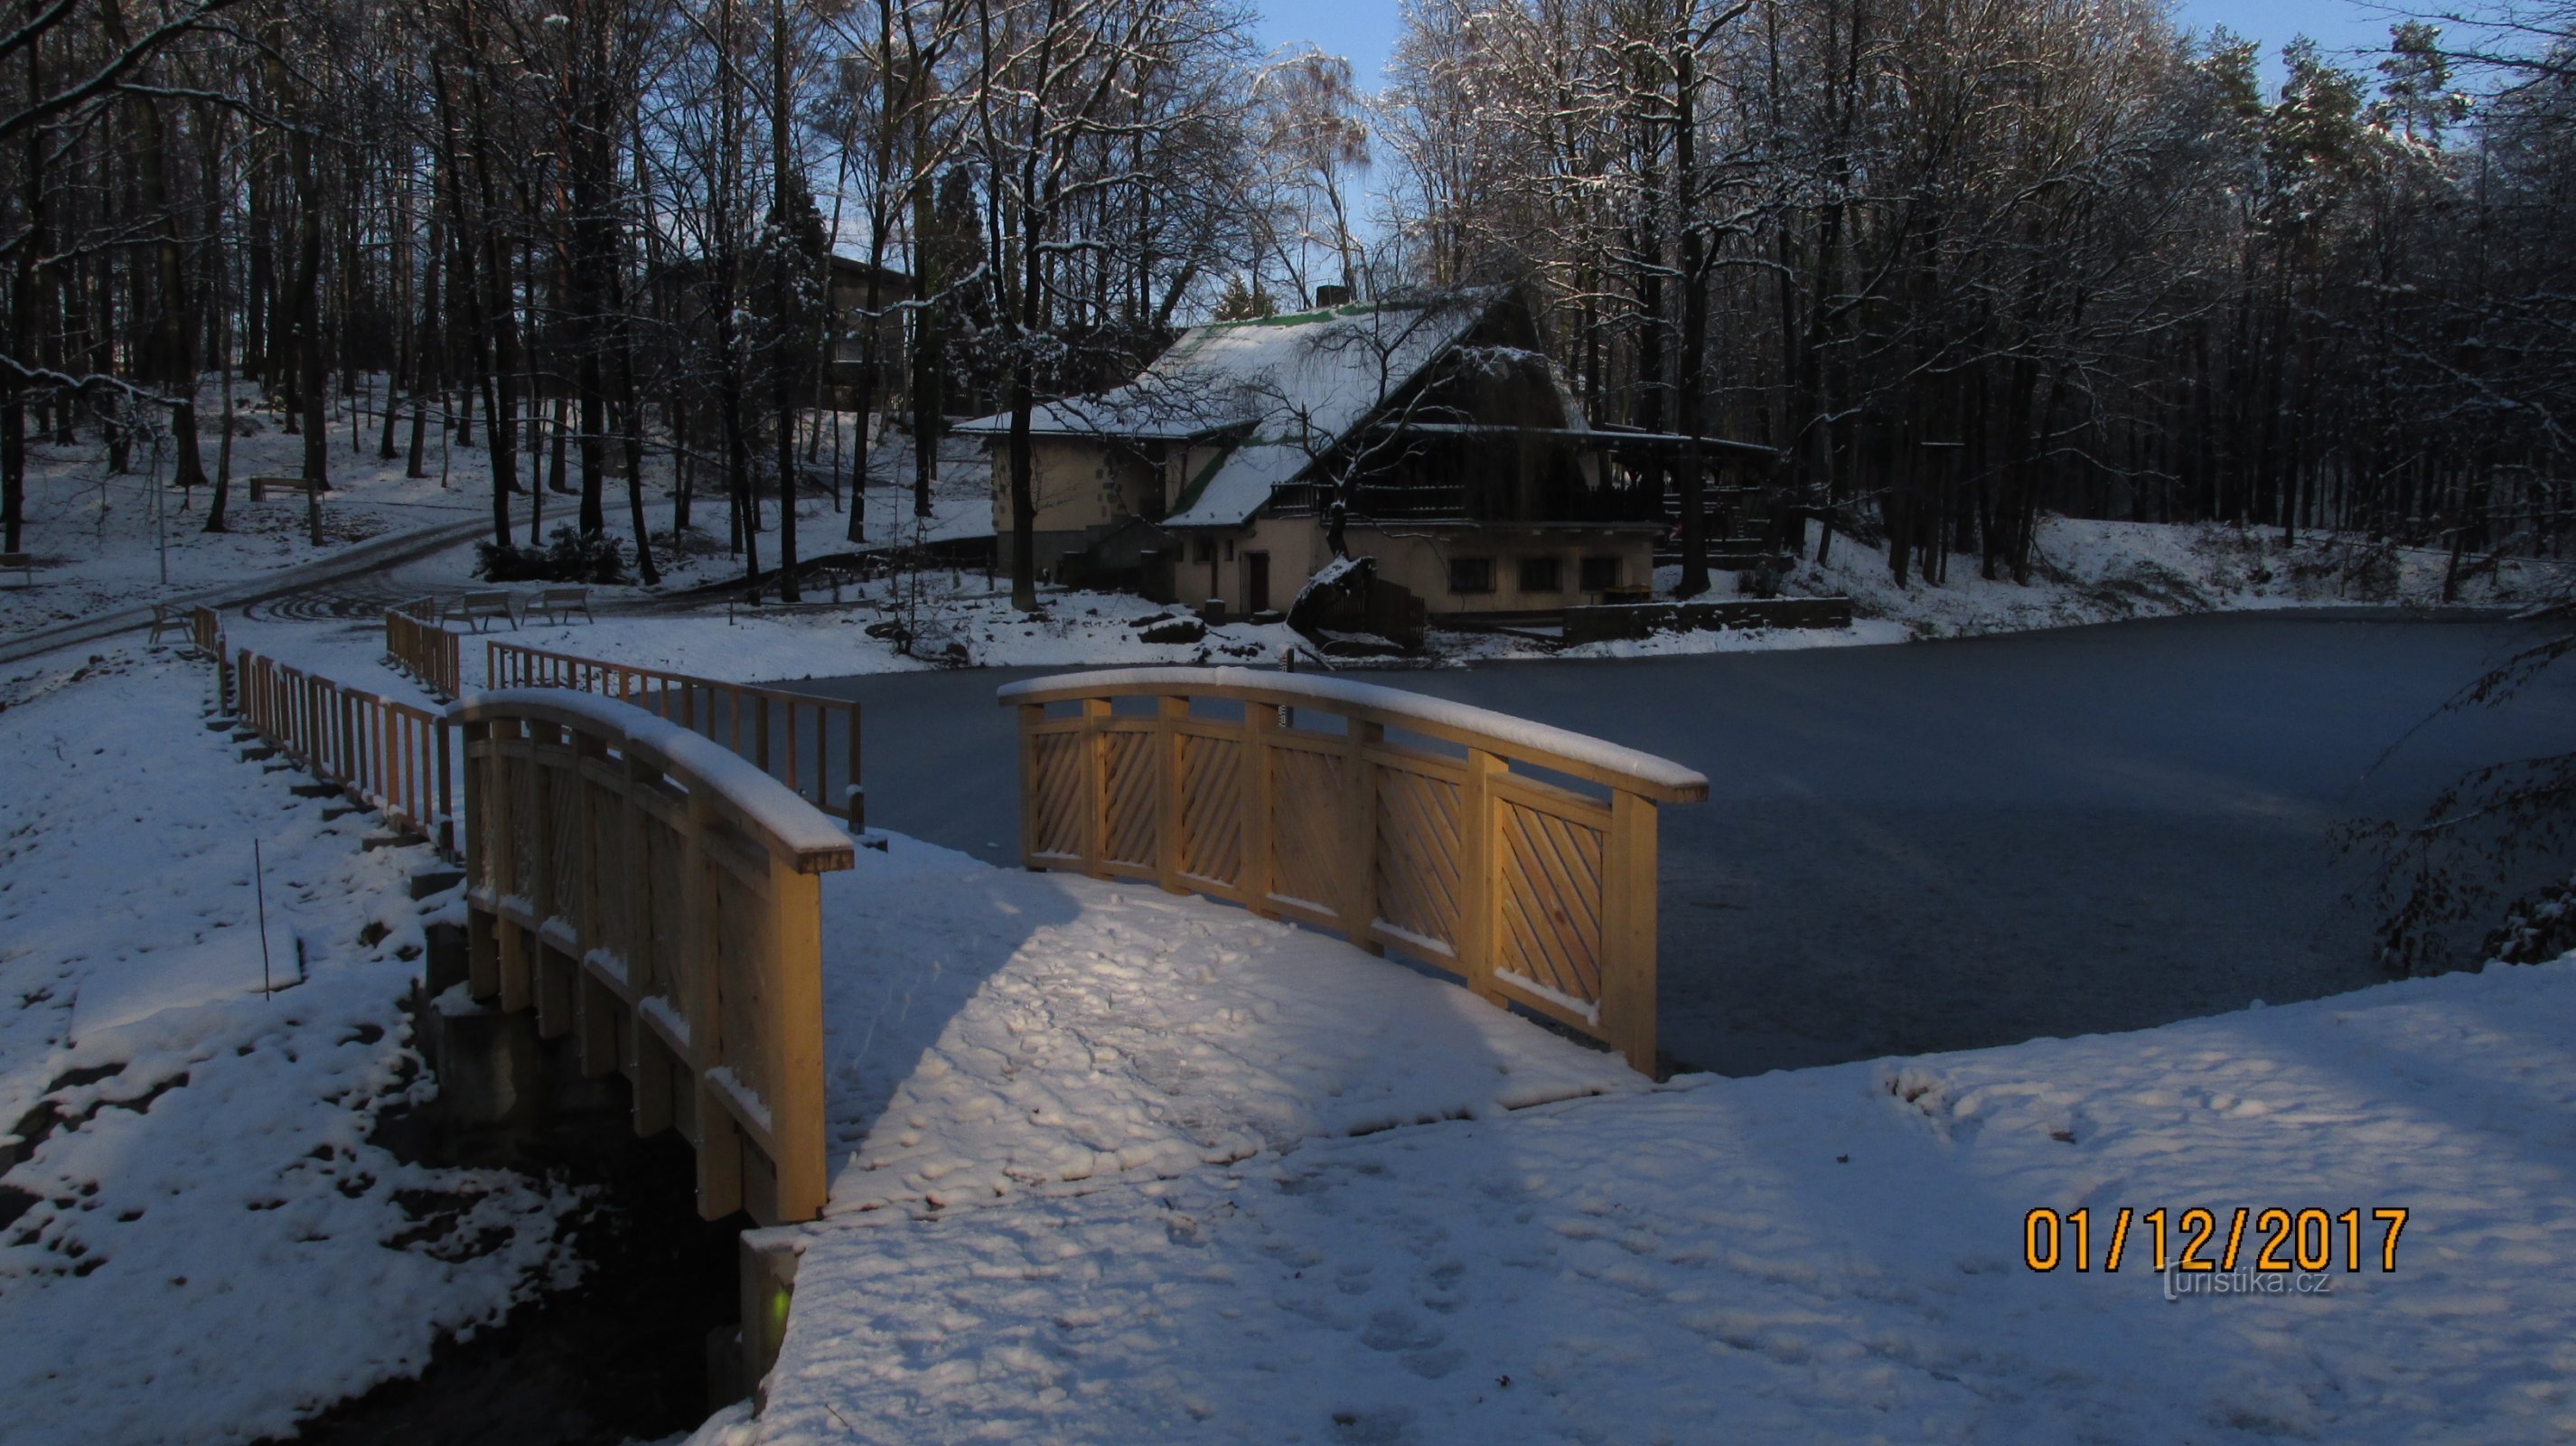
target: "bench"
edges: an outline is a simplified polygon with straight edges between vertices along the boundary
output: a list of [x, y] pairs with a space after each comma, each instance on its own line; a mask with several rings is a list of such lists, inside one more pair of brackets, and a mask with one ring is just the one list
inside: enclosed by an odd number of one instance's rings
[[577, 610], [587, 621], [595, 623], [588, 599], [588, 588], [583, 586], [544, 587], [538, 594], [528, 610], [544, 614], [548, 625], [561, 625]]
[[506, 591], [476, 591], [463, 594], [448, 614], [454, 620], [471, 623], [474, 631], [480, 634], [486, 621], [497, 619], [507, 619], [515, 631], [521, 624], [517, 597]]
[[154, 643], [160, 642], [165, 633], [176, 633], [193, 638], [192, 605], [179, 603], [157, 603], [152, 605], [153, 612], [148, 641]]
[[0, 570], [15, 570], [22, 574], [22, 588], [33, 586], [33, 572], [36, 566], [36, 560], [33, 554], [25, 552], [0, 552]]
[[306, 495], [309, 489], [305, 480], [299, 477], [271, 476], [253, 476], [247, 479], [250, 500], [255, 503], [266, 501], [271, 495], [284, 495], [300, 498]]

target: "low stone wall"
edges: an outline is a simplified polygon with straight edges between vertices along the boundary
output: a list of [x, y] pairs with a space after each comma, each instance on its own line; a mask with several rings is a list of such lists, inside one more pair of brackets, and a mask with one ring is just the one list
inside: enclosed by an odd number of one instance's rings
[[1567, 608], [1564, 613], [1564, 641], [1570, 645], [1617, 639], [1638, 639], [1654, 631], [1726, 628], [1837, 628], [1850, 626], [1854, 617], [1851, 599], [1841, 597], [1818, 598], [1729, 599], [1699, 602], [1602, 605]]

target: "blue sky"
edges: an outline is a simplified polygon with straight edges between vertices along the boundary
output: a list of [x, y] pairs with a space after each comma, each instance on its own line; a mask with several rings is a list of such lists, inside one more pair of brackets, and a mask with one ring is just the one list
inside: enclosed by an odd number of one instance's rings
[[[2385, 40], [2388, 18], [2383, 8], [2347, 0], [2184, 0], [2177, 12], [2182, 24], [2202, 32], [2221, 24], [2264, 43], [2267, 62], [2275, 61], [2279, 47], [2303, 32], [2331, 51], [2374, 46]], [[1399, 31], [1395, 0], [1262, 0], [1262, 39], [1274, 47], [1309, 41], [1352, 60], [1360, 84], [1371, 89], [1382, 83], [1382, 71]], [[2277, 79], [2277, 63], [2267, 71]]]

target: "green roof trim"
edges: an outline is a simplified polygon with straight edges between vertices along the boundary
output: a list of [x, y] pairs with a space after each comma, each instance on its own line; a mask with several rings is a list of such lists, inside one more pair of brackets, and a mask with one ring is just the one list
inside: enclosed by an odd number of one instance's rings
[[1204, 467], [1185, 487], [1181, 495], [1168, 510], [1167, 515], [1177, 515], [1187, 511], [1194, 506], [1220, 468], [1236, 449], [1236, 444], [1228, 444], [1219, 448]]

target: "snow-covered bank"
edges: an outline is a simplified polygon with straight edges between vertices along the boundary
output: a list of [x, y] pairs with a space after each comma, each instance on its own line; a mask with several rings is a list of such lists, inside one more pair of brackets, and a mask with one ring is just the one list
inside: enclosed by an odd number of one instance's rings
[[[1688, 1076], [1662, 1091], [1302, 1146], [1167, 1181], [906, 1220], [889, 1212], [823, 1226], [806, 1241], [785, 1349], [758, 1421], [715, 1426], [701, 1439], [768, 1442], [1499, 1441], [2539, 1441], [2576, 1433], [2576, 1227], [2569, 1131], [2576, 1081], [2576, 960], [2413, 982], [2135, 1033], [1730, 1080]], [[2361, 1210], [2357, 1272], [2333, 1223], [2330, 1268], [2278, 1293], [2168, 1296], [2144, 1212], [2216, 1211], [2205, 1259], [2224, 1254], [2235, 1209]], [[2090, 1208], [2089, 1271], [2074, 1270], [2070, 1229], [2048, 1274], [2024, 1263], [2026, 1212]], [[2104, 1269], [2118, 1212], [2136, 1211], [2118, 1271]], [[2384, 1272], [2382, 1207], [2410, 1211]], [[2250, 1267], [2272, 1231], [2249, 1223], [2238, 1264]]]
[[[198, 722], [210, 684], [205, 665], [140, 647], [104, 651], [96, 663], [12, 670], [0, 695], [0, 748], [11, 782], [0, 796], [0, 1116], [21, 1159], [0, 1176], [0, 1385], [10, 1442], [240, 1442], [280, 1433], [334, 1401], [422, 1369], [437, 1339], [490, 1322], [539, 1290], [571, 1283], [558, 1228], [578, 1202], [567, 1192], [503, 1173], [406, 1165], [368, 1140], [378, 1113], [425, 1096], [400, 1006], [424, 949], [422, 917], [404, 885], [425, 849], [361, 849], [366, 817], [323, 818], [332, 800], [304, 799]], [[266, 868], [254, 881], [253, 840]]]
[[[1850, 596], [1861, 616], [1898, 622], [1914, 637], [1949, 637], [2201, 612], [2331, 606], [2431, 607], [2443, 604], [2452, 558], [2437, 549], [2369, 547], [2356, 538], [2314, 533], [2284, 549], [2278, 528], [2241, 529], [2221, 524], [2155, 524], [2047, 517], [2039, 521], [2033, 578], [2028, 585], [1980, 577], [1976, 557], [1954, 556], [1946, 582], [1933, 586], [1916, 577], [1897, 587], [1884, 550], [1838, 535], [1825, 566], [1803, 561], [1783, 585], [1787, 593]], [[2478, 606], [2518, 606], [2564, 593], [2574, 576], [2565, 563], [2510, 558], [2487, 570], [2466, 557], [2456, 603]]]

